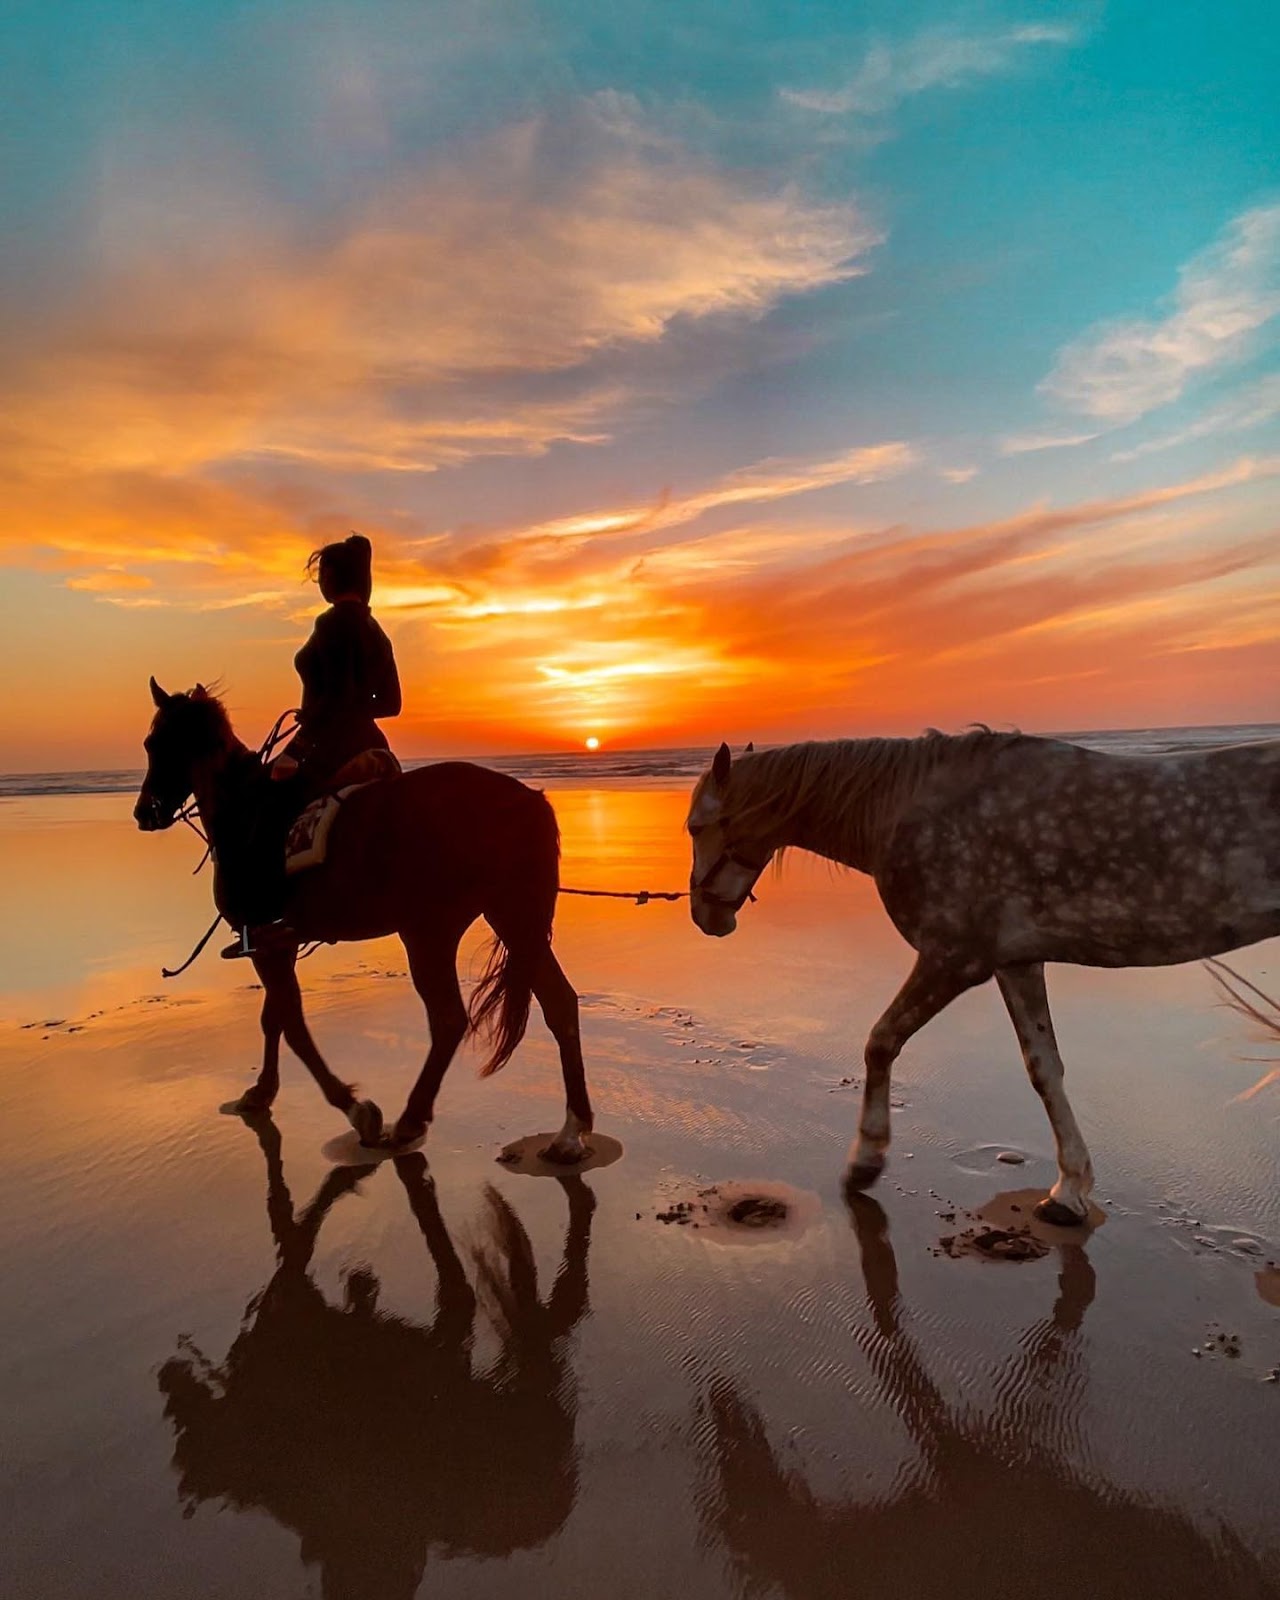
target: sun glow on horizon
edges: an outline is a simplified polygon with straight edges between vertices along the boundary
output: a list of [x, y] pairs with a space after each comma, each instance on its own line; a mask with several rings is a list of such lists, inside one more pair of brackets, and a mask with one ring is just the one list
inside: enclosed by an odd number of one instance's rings
[[600, 740], [596, 735], [591, 735], [584, 740], [586, 750], [596, 752], [600, 747]]

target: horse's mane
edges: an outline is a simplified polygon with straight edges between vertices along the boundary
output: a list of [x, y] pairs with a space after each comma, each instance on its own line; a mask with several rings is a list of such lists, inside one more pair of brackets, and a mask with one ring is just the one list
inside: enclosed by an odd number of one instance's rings
[[1027, 738], [1019, 731], [997, 732], [979, 724], [959, 735], [949, 735], [932, 728], [916, 738], [885, 737], [805, 742], [743, 755], [731, 767], [727, 805], [735, 824], [764, 823], [770, 829], [783, 828], [804, 811], [808, 830], [841, 855], [864, 856], [868, 842], [880, 837], [924, 779], [942, 768], [962, 771]]

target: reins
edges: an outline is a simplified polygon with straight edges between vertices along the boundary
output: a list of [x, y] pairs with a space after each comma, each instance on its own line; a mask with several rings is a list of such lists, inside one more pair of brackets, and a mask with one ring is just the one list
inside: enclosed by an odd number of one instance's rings
[[[299, 714], [296, 708], [289, 708], [279, 715], [257, 752], [258, 760], [263, 764], [280, 743], [292, 736], [296, 728]], [[199, 808], [193, 798], [175, 814], [175, 820], [185, 823], [205, 845], [205, 850], [191, 875], [198, 875], [212, 855], [212, 844], [207, 834], [193, 819]], [[179, 976], [189, 968], [203, 951], [223, 919], [220, 912], [186, 960], [176, 969], [161, 968], [161, 978], [170, 979]], [[306, 949], [299, 959], [304, 959], [318, 947], [318, 943]]]

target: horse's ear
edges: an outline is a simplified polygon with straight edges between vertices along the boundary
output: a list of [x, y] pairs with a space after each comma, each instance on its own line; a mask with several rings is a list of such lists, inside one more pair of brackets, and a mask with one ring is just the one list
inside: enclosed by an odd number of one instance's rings
[[208, 692], [203, 684], [197, 683], [192, 693], [191, 699], [198, 701], [208, 699]]
[[712, 776], [713, 782], [718, 788], [723, 788], [727, 782], [729, 776], [731, 764], [731, 752], [728, 744], [722, 742], [714, 758], [712, 766]]
[[744, 753], [754, 753], [754, 742], [749, 740], [745, 747]]
[[154, 704], [158, 709], [162, 709], [172, 697], [159, 686], [153, 675], [149, 680], [149, 685]]

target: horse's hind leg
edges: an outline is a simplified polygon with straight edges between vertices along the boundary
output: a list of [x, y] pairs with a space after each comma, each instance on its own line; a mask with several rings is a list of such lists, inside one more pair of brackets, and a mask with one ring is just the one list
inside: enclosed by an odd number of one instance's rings
[[423, 1067], [411, 1091], [391, 1139], [396, 1144], [410, 1144], [423, 1136], [432, 1119], [435, 1099], [445, 1074], [468, 1028], [467, 1012], [461, 996], [456, 967], [458, 944], [470, 918], [446, 930], [402, 935], [413, 982], [426, 1008], [431, 1044]]
[[1067, 1098], [1064, 1085], [1064, 1069], [1052, 1025], [1042, 963], [1031, 963], [1003, 967], [994, 974], [1016, 1031], [1030, 1080], [1044, 1103], [1054, 1135], [1059, 1175], [1048, 1197], [1036, 1207], [1036, 1213], [1043, 1221], [1069, 1225], [1082, 1223], [1088, 1212], [1087, 1198], [1094, 1181], [1089, 1153]]
[[540, 1153], [546, 1160], [575, 1165], [590, 1153], [581, 1136], [593, 1128], [593, 1115], [588, 1093], [580, 1039], [578, 997], [549, 946], [540, 963], [533, 989], [546, 1022], [558, 1045], [566, 1096], [566, 1118], [563, 1126], [550, 1145]]
[[865, 1084], [858, 1134], [850, 1152], [844, 1180], [848, 1189], [861, 1190], [871, 1186], [882, 1172], [890, 1139], [890, 1078], [892, 1065], [906, 1042], [958, 995], [990, 975], [920, 956], [899, 992], [872, 1029], [865, 1048]]

